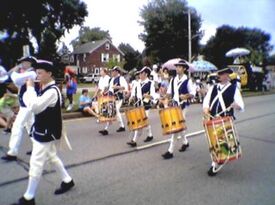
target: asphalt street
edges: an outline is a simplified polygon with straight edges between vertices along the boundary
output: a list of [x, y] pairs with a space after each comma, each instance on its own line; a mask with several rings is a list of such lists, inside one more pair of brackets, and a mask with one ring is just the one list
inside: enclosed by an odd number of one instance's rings
[[[190, 147], [183, 153], [177, 151], [181, 144], [178, 140], [177, 148], [172, 159], [164, 161], [161, 156], [168, 149], [167, 136], [162, 136], [158, 111], [154, 110], [150, 116], [150, 122], [153, 128], [154, 140], [149, 143], [144, 143], [145, 136], [139, 139], [137, 148], [131, 148], [126, 143], [129, 139], [129, 132], [117, 133], [118, 123], [111, 125], [109, 136], [102, 136], [97, 132], [104, 126], [97, 123], [94, 118], [86, 118], [69, 120], [65, 121], [67, 132], [73, 148], [72, 151], [60, 151], [60, 156], [74, 179], [76, 184], [75, 188], [62, 196], [54, 196], [53, 191], [60, 185], [60, 178], [49, 163], [45, 167], [45, 171], [40, 182], [36, 198], [36, 204], [43, 205], [53, 204], [82, 205], [130, 205], [134, 204], [149, 205], [176, 205], [180, 204], [193, 205], [229, 205], [233, 204], [246, 205], [275, 205], [275, 161], [275, 95], [265, 95], [267, 96], [251, 97], [245, 98], [245, 112], [236, 114], [237, 119], [235, 122], [243, 152], [241, 159], [227, 163], [216, 177], [208, 177], [207, 172], [210, 165], [210, 157], [206, 138], [203, 132], [201, 109], [201, 104], [190, 105], [187, 115], [187, 122]], [[23, 194], [27, 186], [29, 156], [25, 154], [31, 147], [30, 141], [26, 135], [21, 146], [18, 162], [7, 162], [0, 161], [0, 205], [12, 204]], [[9, 135], [0, 134], [0, 156], [7, 151]]]

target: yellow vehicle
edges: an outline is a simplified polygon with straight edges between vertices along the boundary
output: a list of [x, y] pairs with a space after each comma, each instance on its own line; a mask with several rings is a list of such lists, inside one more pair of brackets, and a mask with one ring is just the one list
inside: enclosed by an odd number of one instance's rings
[[248, 83], [248, 73], [245, 67], [246, 66], [240, 65], [229, 65], [227, 66], [233, 70], [233, 73], [231, 74], [230, 75], [231, 80], [236, 79], [238, 79], [238, 75], [240, 77], [241, 87], [243, 87], [247, 85]]

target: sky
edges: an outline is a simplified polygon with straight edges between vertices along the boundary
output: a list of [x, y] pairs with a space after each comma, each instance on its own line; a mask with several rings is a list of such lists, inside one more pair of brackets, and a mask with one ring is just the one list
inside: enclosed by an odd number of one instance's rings
[[[243, 26], [251, 28], [258, 28], [271, 35], [271, 39], [270, 43], [275, 47], [275, 19], [274, 15], [275, 5], [275, 0], [187, 0], [189, 6], [194, 7], [201, 16], [202, 20], [202, 30], [204, 30], [204, 36], [200, 42], [204, 45], [211, 36], [215, 35], [216, 29], [218, 27], [225, 24], [237, 27]], [[108, 30], [112, 39], [114, 45], [117, 46], [121, 43], [128, 43], [135, 49], [141, 52], [144, 48], [144, 44], [138, 37], [139, 34], [143, 32], [143, 27], [139, 25], [138, 21], [142, 20], [139, 14], [142, 7], [150, 1], [148, 0], [83, 0], [87, 5], [89, 15], [85, 19], [84, 26], [88, 26], [92, 28], [96, 27], [100, 27], [101, 30]], [[78, 36], [79, 25], [70, 30], [61, 41], [65, 42], [70, 48], [69, 43]], [[273, 52], [275, 51], [274, 47]]]

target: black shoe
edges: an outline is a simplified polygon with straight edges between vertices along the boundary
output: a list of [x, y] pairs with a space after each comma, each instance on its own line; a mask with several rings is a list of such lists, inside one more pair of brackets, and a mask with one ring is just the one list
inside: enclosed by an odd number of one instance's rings
[[11, 129], [9, 128], [5, 129], [3, 131], [4, 134], [8, 134], [11, 133]]
[[212, 177], [213, 176], [214, 176], [219, 172], [215, 171], [214, 172], [214, 168], [215, 167], [211, 166], [207, 173], [208, 173], [208, 175]]
[[27, 150], [26, 155], [31, 155], [32, 153], [32, 151], [28, 151]]
[[162, 157], [165, 159], [169, 159], [173, 158], [173, 153], [171, 153], [168, 151], [164, 154], [162, 154]]
[[60, 188], [56, 189], [54, 193], [55, 194], [57, 195], [62, 194], [68, 191], [75, 185], [73, 180], [71, 180], [71, 181], [67, 183], [63, 182], [61, 184]]
[[115, 131], [117, 132], [121, 132], [125, 131], [125, 127], [121, 127], [117, 130]]
[[136, 147], [137, 145], [137, 143], [133, 141], [128, 142], [126, 143], [132, 147]]
[[144, 141], [144, 142], [148, 142], [153, 140], [153, 136], [147, 136], [147, 137]]
[[180, 147], [179, 152], [183, 152], [189, 147], [189, 143], [185, 144], [183, 144], [181, 148]]
[[104, 129], [105, 130], [100, 130], [99, 133], [101, 133], [103, 135], [108, 135], [108, 131]]
[[17, 156], [14, 156], [6, 154], [5, 156], [1, 157], [2, 160], [9, 161], [16, 161], [17, 160]]
[[17, 203], [13, 203], [12, 205], [35, 205], [35, 199], [34, 198], [30, 200], [28, 200], [23, 197], [21, 197]]

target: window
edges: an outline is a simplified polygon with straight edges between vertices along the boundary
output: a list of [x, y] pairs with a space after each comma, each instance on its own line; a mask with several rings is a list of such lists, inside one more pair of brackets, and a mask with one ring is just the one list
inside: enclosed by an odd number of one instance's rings
[[120, 62], [120, 54], [113, 54], [113, 60], [117, 62]]
[[110, 49], [110, 44], [108, 43], [105, 44], [105, 49], [108, 50]]
[[83, 62], [87, 61], [86, 60], [86, 53], [84, 53], [83, 56]]
[[101, 56], [101, 62], [109, 62], [109, 54], [107, 53], [102, 53]]

